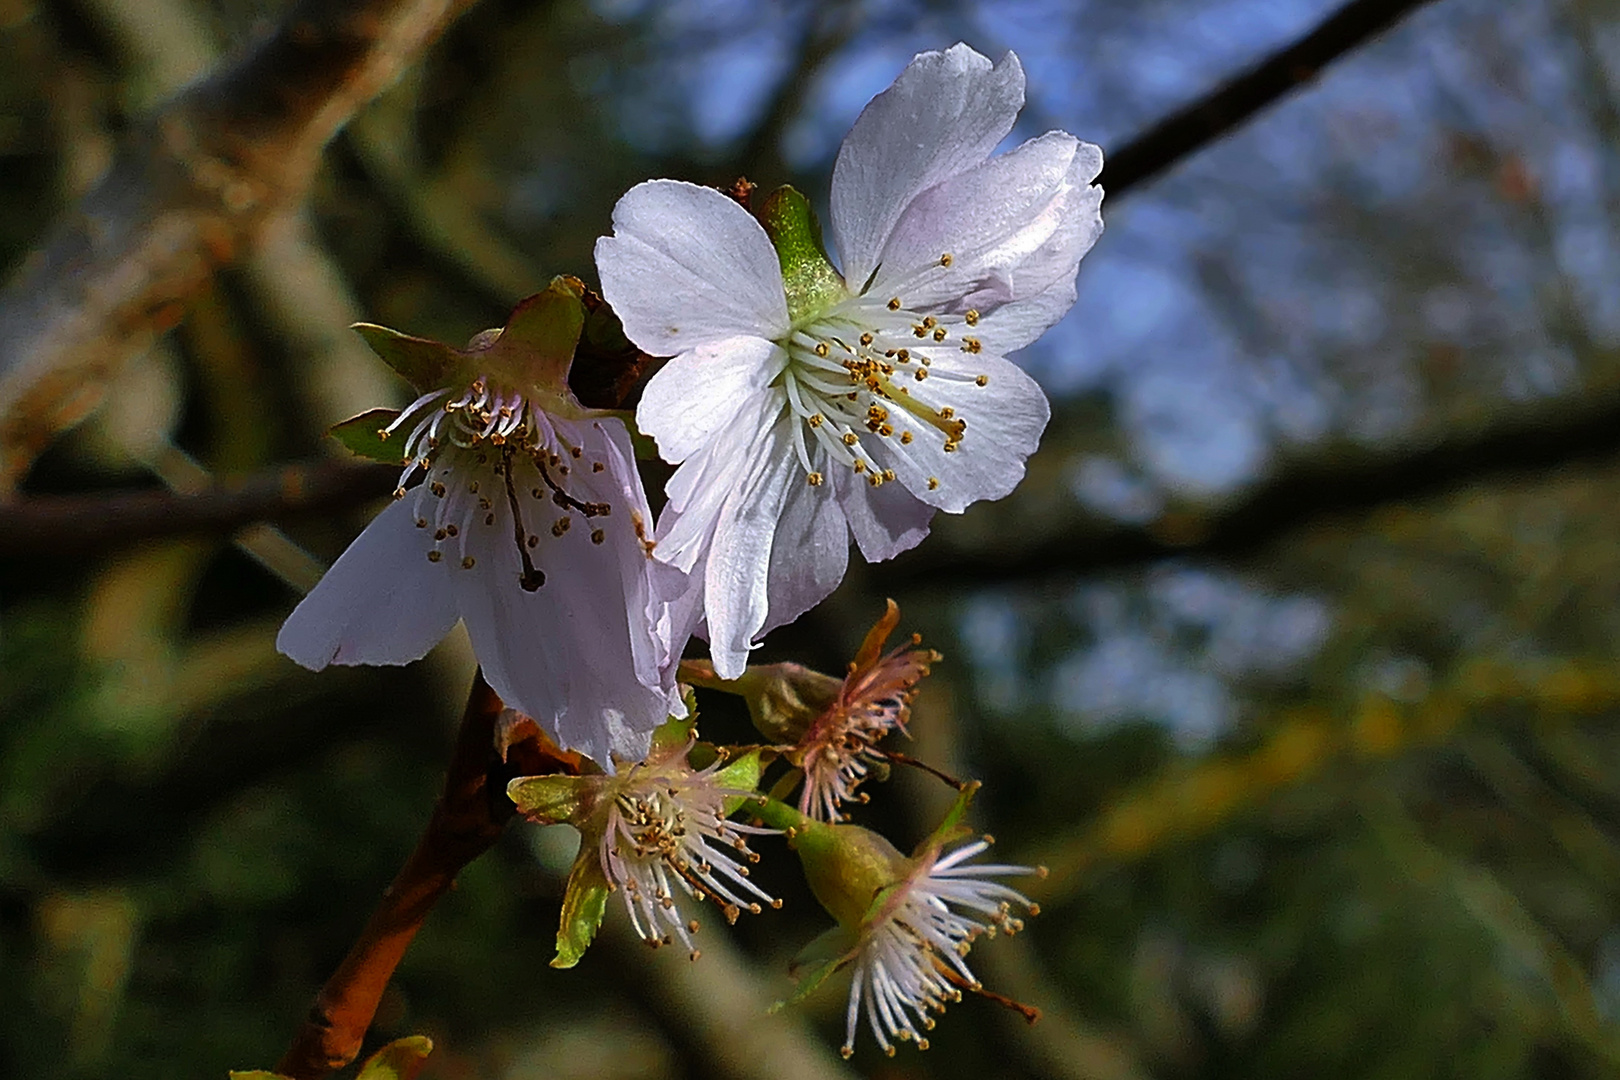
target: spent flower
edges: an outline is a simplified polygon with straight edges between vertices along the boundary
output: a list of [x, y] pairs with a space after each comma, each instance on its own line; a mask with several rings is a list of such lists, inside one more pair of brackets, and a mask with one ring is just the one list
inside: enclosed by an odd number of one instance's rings
[[700, 956], [692, 937], [700, 923], [681, 907], [682, 899], [716, 903], [729, 923], [745, 911], [758, 914], [764, 905], [780, 908], [780, 902], [751, 881], [749, 867], [760, 858], [748, 845], [747, 837], [777, 830], [728, 820], [744, 803], [752, 801], [761, 770], [757, 750], [728, 761], [721, 757], [699, 769], [689, 759], [698, 748], [691, 724], [673, 720], [656, 734], [648, 757], [611, 775], [545, 776], [514, 779], [508, 786], [509, 796], [530, 819], [542, 823], [570, 822], [582, 831], [581, 849], [570, 875], [553, 966], [571, 967], [590, 943], [603, 916], [606, 895], [618, 892], [636, 934], [655, 948], [679, 940], [694, 960]]
[[380, 355], [418, 387], [421, 395], [400, 413], [377, 409], [338, 426], [333, 433], [357, 452], [403, 465], [395, 501], [370, 523], [283, 624], [276, 646], [294, 660], [316, 671], [330, 664], [403, 664], [422, 657], [461, 619], [488, 683], [507, 704], [535, 719], [560, 745], [605, 763], [613, 753], [639, 759], [674, 701], [673, 674], [657, 634], [648, 510], [628, 432], [619, 417], [581, 406], [568, 389], [567, 376], [584, 317], [578, 282], [562, 278], [519, 306], [503, 329], [481, 333], [465, 351], [365, 324], [356, 327]]
[[1023, 105], [1024, 72], [1010, 52], [996, 65], [964, 45], [920, 55], [863, 112], [838, 152], [831, 187], [831, 227], [842, 273], [825, 256], [807, 201], [789, 188], [775, 193], [761, 208], [760, 221], [720, 191], [665, 179], [637, 185], [618, 202], [612, 236], [600, 239], [595, 254], [605, 293], [633, 342], [650, 354], [673, 357], [646, 386], [636, 419], [676, 469], [658, 525], [656, 557], [691, 575], [684, 593], [670, 597], [676, 637], [706, 622], [715, 669], [725, 679], [741, 675], [750, 646], [765, 630], [790, 621], [828, 595], [845, 573], [850, 534], [868, 561], [885, 560], [921, 541], [936, 510], [959, 512], [977, 500], [1002, 498], [1018, 483], [1050, 415], [1043, 392], [1004, 355], [1031, 343], [1070, 308], [1078, 262], [1101, 232], [1100, 150], [1061, 131], [1050, 132], [992, 159]]
[[842, 819], [841, 805], [853, 800], [866, 800], [857, 789], [874, 767], [886, 764], [889, 759], [877, 746], [891, 731], [905, 732], [917, 683], [930, 672], [930, 665], [942, 658], [935, 650], [918, 648], [921, 636], [913, 635], [908, 643], [884, 654], [883, 647], [899, 620], [899, 607], [890, 599], [886, 612], [868, 633], [833, 703], [812, 720], [796, 745], [784, 755], [803, 771], [804, 778], [798, 809], [816, 819], [836, 822]]
[[[970, 950], [981, 937], [1015, 933], [1024, 927], [1015, 909], [1038, 915], [1039, 908], [1018, 891], [991, 879], [1008, 876], [1045, 874], [1040, 868], [971, 862], [991, 845], [990, 836], [954, 847], [968, 831], [959, 823], [977, 786], [969, 783], [940, 827], [908, 859], [880, 835], [855, 825], [822, 823], [796, 814], [774, 802], [762, 816], [785, 829], [798, 852], [811, 890], [839, 925], [807, 950], [814, 964], [792, 1000], [801, 1000], [839, 968], [854, 968], [846, 1012], [845, 1058], [852, 1055], [861, 1013], [885, 1054], [894, 1054], [895, 1042], [912, 1041], [925, 1050], [937, 1015], [966, 991], [990, 996], [965, 962]], [[998, 998], [1033, 1019], [1035, 1010]]]

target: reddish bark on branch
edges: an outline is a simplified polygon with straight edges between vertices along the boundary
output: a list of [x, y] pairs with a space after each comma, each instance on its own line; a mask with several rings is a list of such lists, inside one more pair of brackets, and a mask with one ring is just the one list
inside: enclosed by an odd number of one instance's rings
[[504, 793], [494, 747], [494, 727], [503, 704], [479, 673], [474, 679], [443, 792], [417, 846], [383, 896], [346, 958], [321, 990], [307, 1018], [275, 1070], [294, 1080], [314, 1080], [348, 1064], [357, 1057], [382, 995], [404, 953], [437, 901], [449, 890], [461, 869], [495, 844], [516, 809]]

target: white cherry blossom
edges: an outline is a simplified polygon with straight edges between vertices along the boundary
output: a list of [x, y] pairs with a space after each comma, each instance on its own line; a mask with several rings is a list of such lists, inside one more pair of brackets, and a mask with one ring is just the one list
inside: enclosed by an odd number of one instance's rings
[[1023, 106], [1024, 73], [1012, 53], [995, 64], [963, 44], [944, 52], [922, 53], [865, 109], [839, 151], [831, 185], [831, 231], [843, 273], [803, 262], [735, 201], [714, 190], [667, 179], [641, 184], [622, 197], [613, 214], [614, 235], [600, 239], [595, 254], [605, 294], [640, 349], [672, 358], [648, 383], [636, 419], [677, 469], [657, 529], [656, 558], [690, 575], [688, 589], [670, 607], [675, 638], [706, 620], [715, 670], [726, 679], [740, 675], [750, 646], [763, 631], [790, 621], [828, 595], [845, 573], [850, 533], [868, 561], [884, 560], [921, 542], [936, 509], [958, 513], [977, 500], [1002, 498], [1018, 483], [1050, 415], [1043, 392], [1004, 355], [1035, 340], [1072, 305], [1077, 264], [1101, 232], [1100, 150], [1063, 132], [1049, 132], [1000, 157], [990, 157]]
[[[464, 375], [451, 386], [426, 392], [377, 434], [399, 441], [404, 468], [395, 500], [367, 526], [283, 624], [276, 647], [295, 661], [317, 671], [331, 664], [403, 664], [421, 658], [460, 620], [465, 623], [484, 676], [506, 704], [537, 720], [560, 745], [605, 763], [613, 753], [634, 761], [646, 753], [650, 733], [677, 705], [671, 671], [660, 663], [647, 529], [651, 518], [623, 421], [580, 408], [565, 388], [527, 381], [512, 349], [498, 351], [499, 337], [485, 334], [466, 352], [419, 342], [454, 354]], [[404, 485], [419, 472], [423, 480], [409, 491]]]

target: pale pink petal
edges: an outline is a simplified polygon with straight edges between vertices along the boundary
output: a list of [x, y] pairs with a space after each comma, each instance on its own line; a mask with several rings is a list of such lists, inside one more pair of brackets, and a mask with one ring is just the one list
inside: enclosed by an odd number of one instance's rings
[[751, 644], [763, 630], [769, 611], [770, 564], [776, 529], [792, 485], [805, 483], [803, 474], [789, 446], [785, 420], [776, 425], [770, 443], [752, 460], [749, 475], [727, 498], [715, 526], [705, 568], [705, 602], [712, 661], [721, 678], [738, 678], [746, 667]]
[[759, 458], [760, 446], [786, 405], [781, 391], [766, 390], [745, 401], [731, 424], [719, 431], [709, 444], [683, 462], [666, 485], [668, 500], [658, 520], [656, 559], [696, 575], [698, 565], [705, 555], [730, 494], [746, 483]]
[[[810, 486], [791, 449], [781, 446], [791, 459], [786, 496], [775, 530], [770, 559], [767, 615], [760, 633], [791, 622], [829, 596], [845, 576], [849, 547], [849, 526], [831, 485]], [[822, 452], [811, 459], [813, 465], [826, 476], [832, 467]]]
[[283, 624], [276, 641], [277, 649], [305, 667], [318, 671], [330, 664], [404, 664], [423, 657], [453, 627], [458, 617], [447, 567], [427, 560], [432, 537], [414, 524], [415, 498], [395, 500], [366, 527]]
[[672, 180], [655, 180], [637, 185], [620, 199], [613, 212], [614, 235], [598, 239], [595, 256], [606, 300], [618, 315], [630, 340], [649, 354], [669, 357], [718, 338], [740, 336], [779, 337], [787, 331], [788, 318], [778, 256], [761, 226], [741, 206], [717, 190]]
[[936, 508], [916, 498], [900, 483], [885, 483], [875, 488], [863, 477], [843, 468], [832, 473], [838, 488], [838, 496], [849, 526], [864, 558], [870, 562], [884, 561], [919, 544], [927, 536]]
[[[876, 441], [872, 452], [879, 465], [894, 469], [901, 483], [919, 499], [948, 512], [959, 513], [974, 501], [999, 499], [1009, 493], [1024, 476], [1025, 460], [1037, 449], [1051, 410], [1041, 387], [1013, 363], [989, 354], [970, 355], [943, 349], [935, 351], [934, 374], [915, 395], [936, 409], [948, 406], [966, 423], [965, 435], [955, 452], [944, 451], [944, 437], [930, 427], [918, 426], [915, 440], [902, 451], [892, 440]], [[938, 376], [947, 371], [969, 376], [985, 375], [987, 382], [982, 388], [969, 379], [953, 380]], [[929, 479], [938, 480], [938, 487], [930, 488]]]
[[720, 429], [734, 422], [741, 406], [764, 391], [787, 362], [787, 354], [778, 346], [758, 336], [737, 336], [706, 342], [674, 357], [648, 381], [635, 416], [641, 430], [656, 440], [661, 457], [673, 463], [681, 463], [708, 443]]
[[985, 160], [1012, 127], [1024, 100], [1024, 74], [1016, 56], [1008, 52], [997, 65], [962, 43], [944, 52], [927, 52], [916, 56], [891, 86], [867, 105], [841, 147], [834, 169], [831, 192], [831, 227], [845, 278], [852, 290], [859, 291], [873, 272], [892, 229], [910, 202], [925, 190]]
[[[610, 504], [616, 514], [584, 523], [599, 528], [613, 556], [620, 577], [619, 588], [629, 620], [626, 628], [639, 682], [668, 696], [674, 689], [674, 672], [666, 661], [667, 645], [659, 640], [656, 626], [660, 606], [653, 591], [652, 572], [656, 565], [644, 541], [652, 538], [652, 517], [634, 460], [633, 449], [623, 422], [615, 417], [566, 425], [573, 440], [584, 448], [593, 468], [575, 470], [582, 499], [586, 501]], [[606, 466], [600, 473], [593, 469], [596, 461]], [[559, 431], [565, 428], [564, 422], [556, 421]], [[663, 573], [679, 573], [665, 567]]]
[[878, 299], [899, 296], [906, 307], [924, 312], [946, 305], [957, 312], [973, 306], [981, 311], [1043, 293], [1059, 280], [1073, 279], [1080, 259], [1101, 232], [1101, 191], [1090, 184], [1101, 166], [1100, 150], [1063, 132], [1051, 132], [963, 173], [921, 194], [898, 221], [881, 256], [882, 265], [868, 293]]

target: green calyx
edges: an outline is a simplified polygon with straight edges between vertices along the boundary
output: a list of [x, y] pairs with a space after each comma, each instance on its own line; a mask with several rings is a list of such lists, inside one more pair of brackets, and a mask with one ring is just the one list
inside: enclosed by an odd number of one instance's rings
[[762, 205], [757, 216], [778, 253], [785, 290], [790, 321], [796, 325], [825, 311], [847, 295], [845, 284], [825, 252], [819, 223], [807, 199], [792, 186], [784, 186], [771, 194]]
[[875, 902], [891, 887], [905, 880], [912, 868], [912, 862], [880, 834], [853, 824], [831, 824], [815, 821], [778, 802], [770, 802], [756, 811], [770, 825], [789, 831], [790, 841], [798, 853], [808, 886], [824, 909], [844, 928], [856, 932], [870, 916]]

